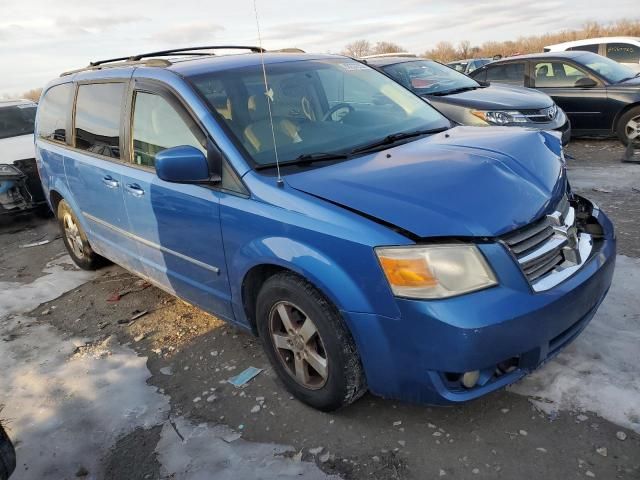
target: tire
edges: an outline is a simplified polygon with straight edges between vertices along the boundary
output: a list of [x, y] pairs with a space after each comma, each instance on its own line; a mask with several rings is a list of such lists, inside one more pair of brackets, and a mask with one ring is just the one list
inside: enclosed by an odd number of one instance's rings
[[0, 423], [0, 480], [7, 480], [16, 468], [16, 460], [15, 451], [10, 439]]
[[66, 248], [74, 263], [80, 268], [84, 270], [96, 270], [107, 263], [105, 259], [94, 252], [90, 245], [86, 235], [76, 216], [64, 199], [59, 202], [57, 212], [57, 216], [63, 239]]
[[628, 125], [631, 122], [635, 122], [637, 126], [635, 128], [637, 133], [634, 139], [635, 142], [640, 142], [640, 106], [629, 109], [619, 118], [616, 130], [617, 136], [624, 145], [628, 145], [631, 139], [628, 132], [633, 131], [632, 126]]
[[[256, 309], [257, 328], [266, 353], [280, 379], [294, 396], [306, 404], [323, 411], [331, 411], [352, 403], [366, 393], [366, 382], [362, 365], [353, 339], [337, 309], [315, 288], [299, 276], [289, 272], [282, 272], [271, 277], [265, 282], [258, 295]], [[324, 377], [312, 365], [322, 366], [322, 359], [325, 366]], [[287, 333], [286, 322], [293, 328], [294, 336]], [[276, 335], [279, 347], [283, 345], [283, 338], [289, 342], [285, 348], [276, 347]], [[311, 319], [311, 327], [307, 322]]]

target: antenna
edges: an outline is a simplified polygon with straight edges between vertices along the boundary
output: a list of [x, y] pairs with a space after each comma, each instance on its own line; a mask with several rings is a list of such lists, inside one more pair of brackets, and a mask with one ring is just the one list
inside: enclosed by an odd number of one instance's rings
[[257, 6], [257, 0], [253, 0], [253, 3], [255, 16], [258, 35], [258, 39], [261, 61], [265, 91], [264, 93], [267, 98], [268, 112], [273, 142], [277, 173], [277, 183], [281, 188], [284, 184], [280, 171], [279, 158], [277, 149], [277, 145], [271, 107], [271, 102], [273, 102], [273, 92], [268, 85], [265, 65], [264, 60], [264, 50], [262, 46], [261, 34], [259, 20]]

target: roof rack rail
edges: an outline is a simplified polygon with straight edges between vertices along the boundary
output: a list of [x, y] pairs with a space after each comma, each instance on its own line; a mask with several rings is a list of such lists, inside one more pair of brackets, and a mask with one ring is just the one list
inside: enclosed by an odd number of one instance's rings
[[206, 52], [206, 50], [218, 50], [222, 49], [227, 50], [248, 50], [254, 53], [258, 53], [267, 52], [267, 50], [260, 47], [254, 46], [218, 45], [216, 46], [205, 46], [180, 48], [144, 53], [130, 56], [114, 58], [90, 62], [89, 66], [61, 73], [61, 77], [89, 70], [99, 70], [103, 68], [108, 68], [137, 65], [142, 65], [160, 67], [166, 67], [171, 65], [170, 61], [152, 57], [156, 57], [178, 55], [206, 56], [215, 56], [214, 52]]
[[218, 45], [216, 46], [209, 46], [189, 47], [151, 52], [134, 55], [127, 57], [122, 57], [92, 62], [90, 62], [90, 66], [98, 66], [103, 64], [121, 61], [138, 61], [145, 58], [162, 56], [179, 55], [215, 55], [213, 52], [209, 53], [200, 52], [206, 50], [218, 50], [223, 49], [227, 50], [231, 49], [244, 50], [248, 50], [254, 53], [266, 52], [266, 50], [260, 47], [254, 46]]

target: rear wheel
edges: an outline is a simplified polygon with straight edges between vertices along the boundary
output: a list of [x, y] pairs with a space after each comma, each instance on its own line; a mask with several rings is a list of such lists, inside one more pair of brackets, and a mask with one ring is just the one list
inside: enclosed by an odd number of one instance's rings
[[69, 254], [78, 267], [85, 270], [95, 270], [106, 263], [105, 259], [93, 251], [83, 230], [76, 216], [64, 199], [59, 202], [57, 213], [59, 223], [64, 243]]
[[256, 313], [258, 330], [265, 350], [276, 372], [289, 391], [300, 400], [320, 410], [331, 411], [351, 403], [359, 398], [366, 390], [364, 373], [355, 344], [338, 311], [317, 289], [295, 274], [284, 272], [267, 279], [258, 296]]
[[634, 107], [621, 116], [618, 122], [617, 131], [617, 135], [623, 144], [627, 145], [631, 142], [640, 143], [640, 107]]

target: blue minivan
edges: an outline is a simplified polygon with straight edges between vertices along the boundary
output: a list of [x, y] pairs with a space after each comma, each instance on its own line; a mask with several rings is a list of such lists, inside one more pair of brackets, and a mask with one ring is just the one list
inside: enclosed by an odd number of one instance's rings
[[245, 54], [214, 55], [214, 46], [161, 52], [92, 63], [88, 68], [64, 74], [46, 86], [38, 109], [36, 129], [37, 162], [46, 194], [58, 219], [69, 254], [81, 268], [95, 269], [108, 259], [212, 314], [258, 335], [279, 378], [297, 398], [321, 410], [331, 410], [353, 402], [367, 390], [384, 397], [434, 404], [450, 404], [473, 399], [512, 383], [555, 355], [585, 328], [608, 291], [614, 270], [616, 242], [612, 223], [594, 203], [570, 191], [559, 134], [526, 129], [457, 127], [409, 90], [368, 66], [344, 56], [265, 52], [252, 46]]

